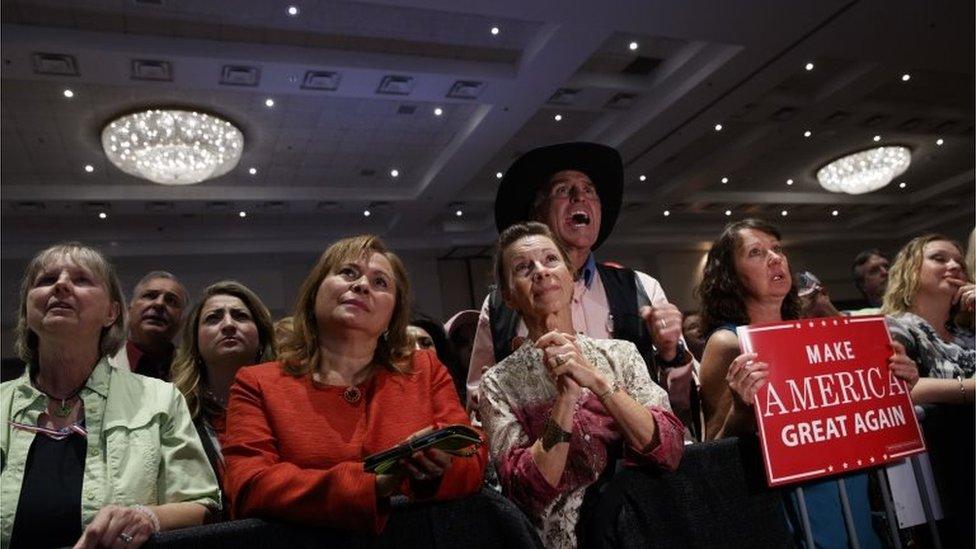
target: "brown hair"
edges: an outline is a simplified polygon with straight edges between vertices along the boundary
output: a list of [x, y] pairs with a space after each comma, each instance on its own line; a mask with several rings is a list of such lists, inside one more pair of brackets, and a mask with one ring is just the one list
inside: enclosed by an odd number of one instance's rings
[[208, 286], [190, 312], [187, 321], [184, 325], [181, 340], [171, 368], [171, 380], [184, 396], [192, 418], [197, 418], [201, 411], [210, 416], [223, 413], [223, 406], [212, 399], [205, 398], [204, 390], [209, 384], [206, 375], [205, 363], [199, 349], [198, 333], [201, 314], [206, 303], [212, 296], [227, 295], [240, 299], [249, 311], [257, 329], [259, 341], [259, 350], [253, 364], [274, 360], [275, 356], [273, 330], [270, 312], [258, 296], [251, 290], [242, 284], [232, 280], [223, 280]]
[[564, 246], [547, 225], [536, 221], [529, 221], [512, 225], [501, 232], [495, 246], [493, 265], [493, 271], [496, 284], [500, 291], [504, 293], [508, 290], [508, 281], [503, 263], [505, 250], [517, 241], [530, 236], [544, 236], [553, 242], [570, 272], [575, 276], [568, 254]]
[[297, 376], [306, 374], [318, 367], [319, 355], [318, 333], [314, 307], [320, 284], [325, 277], [335, 273], [344, 262], [376, 253], [381, 254], [390, 262], [396, 282], [395, 305], [387, 331], [379, 338], [373, 359], [375, 363], [397, 372], [405, 372], [410, 362], [406, 359], [412, 352], [406, 333], [411, 308], [409, 281], [404, 267], [398, 256], [388, 249], [379, 237], [374, 235], [361, 235], [337, 241], [325, 250], [302, 284], [293, 314], [293, 328], [279, 344], [278, 354], [283, 368], [287, 373]]
[[[888, 282], [883, 299], [882, 310], [883, 314], [895, 314], [909, 311], [913, 305], [918, 290], [919, 274], [924, 257], [924, 247], [929, 243], [937, 241], [946, 241], [954, 245], [962, 255], [962, 246], [956, 241], [942, 234], [931, 233], [911, 239], [898, 253], [889, 271]], [[962, 265], [965, 272], [966, 266]]]
[[[735, 254], [741, 243], [740, 231], [744, 229], [754, 229], [781, 239], [781, 233], [776, 227], [762, 220], [753, 217], [727, 224], [719, 236], [713, 243], [708, 253], [701, 282], [695, 292], [701, 305], [701, 333], [704, 338], [723, 323], [746, 325], [750, 323], [744, 299], [745, 291], [735, 267]], [[795, 280], [781, 306], [781, 315], [784, 320], [799, 318], [800, 306]]]
[[79, 242], [63, 242], [45, 249], [36, 254], [27, 266], [21, 284], [17, 324], [15, 328], [15, 350], [19, 358], [32, 367], [37, 359], [38, 337], [27, 325], [27, 295], [40, 271], [56, 260], [67, 259], [92, 272], [107, 292], [109, 300], [117, 304], [118, 314], [111, 326], [102, 329], [99, 342], [99, 349], [102, 356], [112, 356], [121, 348], [125, 338], [125, 303], [120, 284], [114, 268], [100, 251]]

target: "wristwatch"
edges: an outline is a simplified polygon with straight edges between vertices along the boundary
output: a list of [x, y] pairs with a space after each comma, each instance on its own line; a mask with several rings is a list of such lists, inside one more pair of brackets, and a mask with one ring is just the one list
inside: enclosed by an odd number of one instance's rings
[[547, 452], [558, 443], [570, 441], [572, 433], [564, 430], [550, 417], [546, 421], [542, 434], [540, 438], [543, 448]]

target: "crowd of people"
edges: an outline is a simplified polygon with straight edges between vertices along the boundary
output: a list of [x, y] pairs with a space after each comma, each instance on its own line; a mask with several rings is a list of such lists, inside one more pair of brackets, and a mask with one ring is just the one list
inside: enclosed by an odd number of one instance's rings
[[[137, 547], [160, 531], [224, 520], [255, 517], [290, 523], [380, 533], [397, 502], [459, 499], [493, 483], [531, 519], [546, 547], [585, 546], [591, 514], [603, 488], [619, 467], [676, 470], [686, 444], [756, 432], [753, 404], [770, 370], [756, 353], [742, 353], [735, 328], [749, 324], [848, 314], [886, 314], [892, 338], [889, 366], [917, 403], [972, 407], [976, 366], [972, 319], [975, 299], [972, 237], [966, 260], [962, 245], [943, 235], [923, 235], [908, 242], [891, 262], [877, 249], [858, 254], [851, 271], [865, 302], [841, 313], [815, 274], [793, 272], [778, 228], [758, 218], [729, 223], [711, 246], [697, 293], [700, 310], [683, 315], [655, 279], [639, 271], [596, 261], [595, 250], [609, 237], [622, 202], [623, 170], [619, 152], [591, 143], [568, 143], [535, 149], [516, 160], [501, 181], [494, 209], [499, 236], [494, 253], [494, 285], [480, 311], [462, 311], [443, 324], [413, 311], [408, 274], [398, 256], [375, 235], [354, 236], [330, 244], [300, 286], [293, 314], [276, 322], [254, 291], [233, 279], [212, 283], [194, 301], [174, 274], [155, 270], [137, 282], [127, 307], [112, 263], [92, 246], [65, 242], [40, 251], [27, 266], [20, 293], [15, 345], [26, 372], [0, 387], [0, 404], [7, 420], [1, 429], [0, 541], [4, 547]], [[803, 485], [817, 545], [879, 547], [883, 542], [873, 527], [867, 474], [846, 475], [857, 542], [849, 541], [836, 488], [826, 481]], [[454, 424], [474, 428], [482, 440], [462, 453], [428, 448], [404, 456], [391, 470], [369, 472], [364, 457]], [[784, 520], [793, 520], [797, 500], [784, 498]]]

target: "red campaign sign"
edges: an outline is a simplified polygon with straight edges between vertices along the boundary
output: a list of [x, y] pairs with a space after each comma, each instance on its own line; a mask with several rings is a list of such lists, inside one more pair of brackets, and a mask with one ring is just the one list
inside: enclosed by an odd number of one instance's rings
[[908, 455], [926, 451], [906, 383], [890, 374], [888, 359], [891, 355], [890, 338], [883, 316], [811, 319], [738, 327], [738, 334], [743, 351], [758, 353], [757, 360], [768, 363], [770, 374], [766, 384], [758, 391], [754, 408], [770, 487], [841, 474], [901, 459]]

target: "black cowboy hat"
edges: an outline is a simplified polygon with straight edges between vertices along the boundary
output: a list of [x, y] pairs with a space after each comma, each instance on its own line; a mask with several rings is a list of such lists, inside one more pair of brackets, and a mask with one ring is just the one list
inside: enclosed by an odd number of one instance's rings
[[520, 156], [504, 174], [496, 194], [495, 207], [496, 228], [501, 232], [513, 224], [533, 219], [532, 205], [539, 188], [548, 183], [552, 175], [563, 170], [577, 170], [587, 175], [593, 183], [600, 198], [601, 206], [601, 225], [598, 236], [593, 248], [597, 248], [611, 233], [621, 208], [623, 185], [623, 169], [621, 156], [615, 149], [601, 144], [585, 142], [572, 142], [536, 148]]

